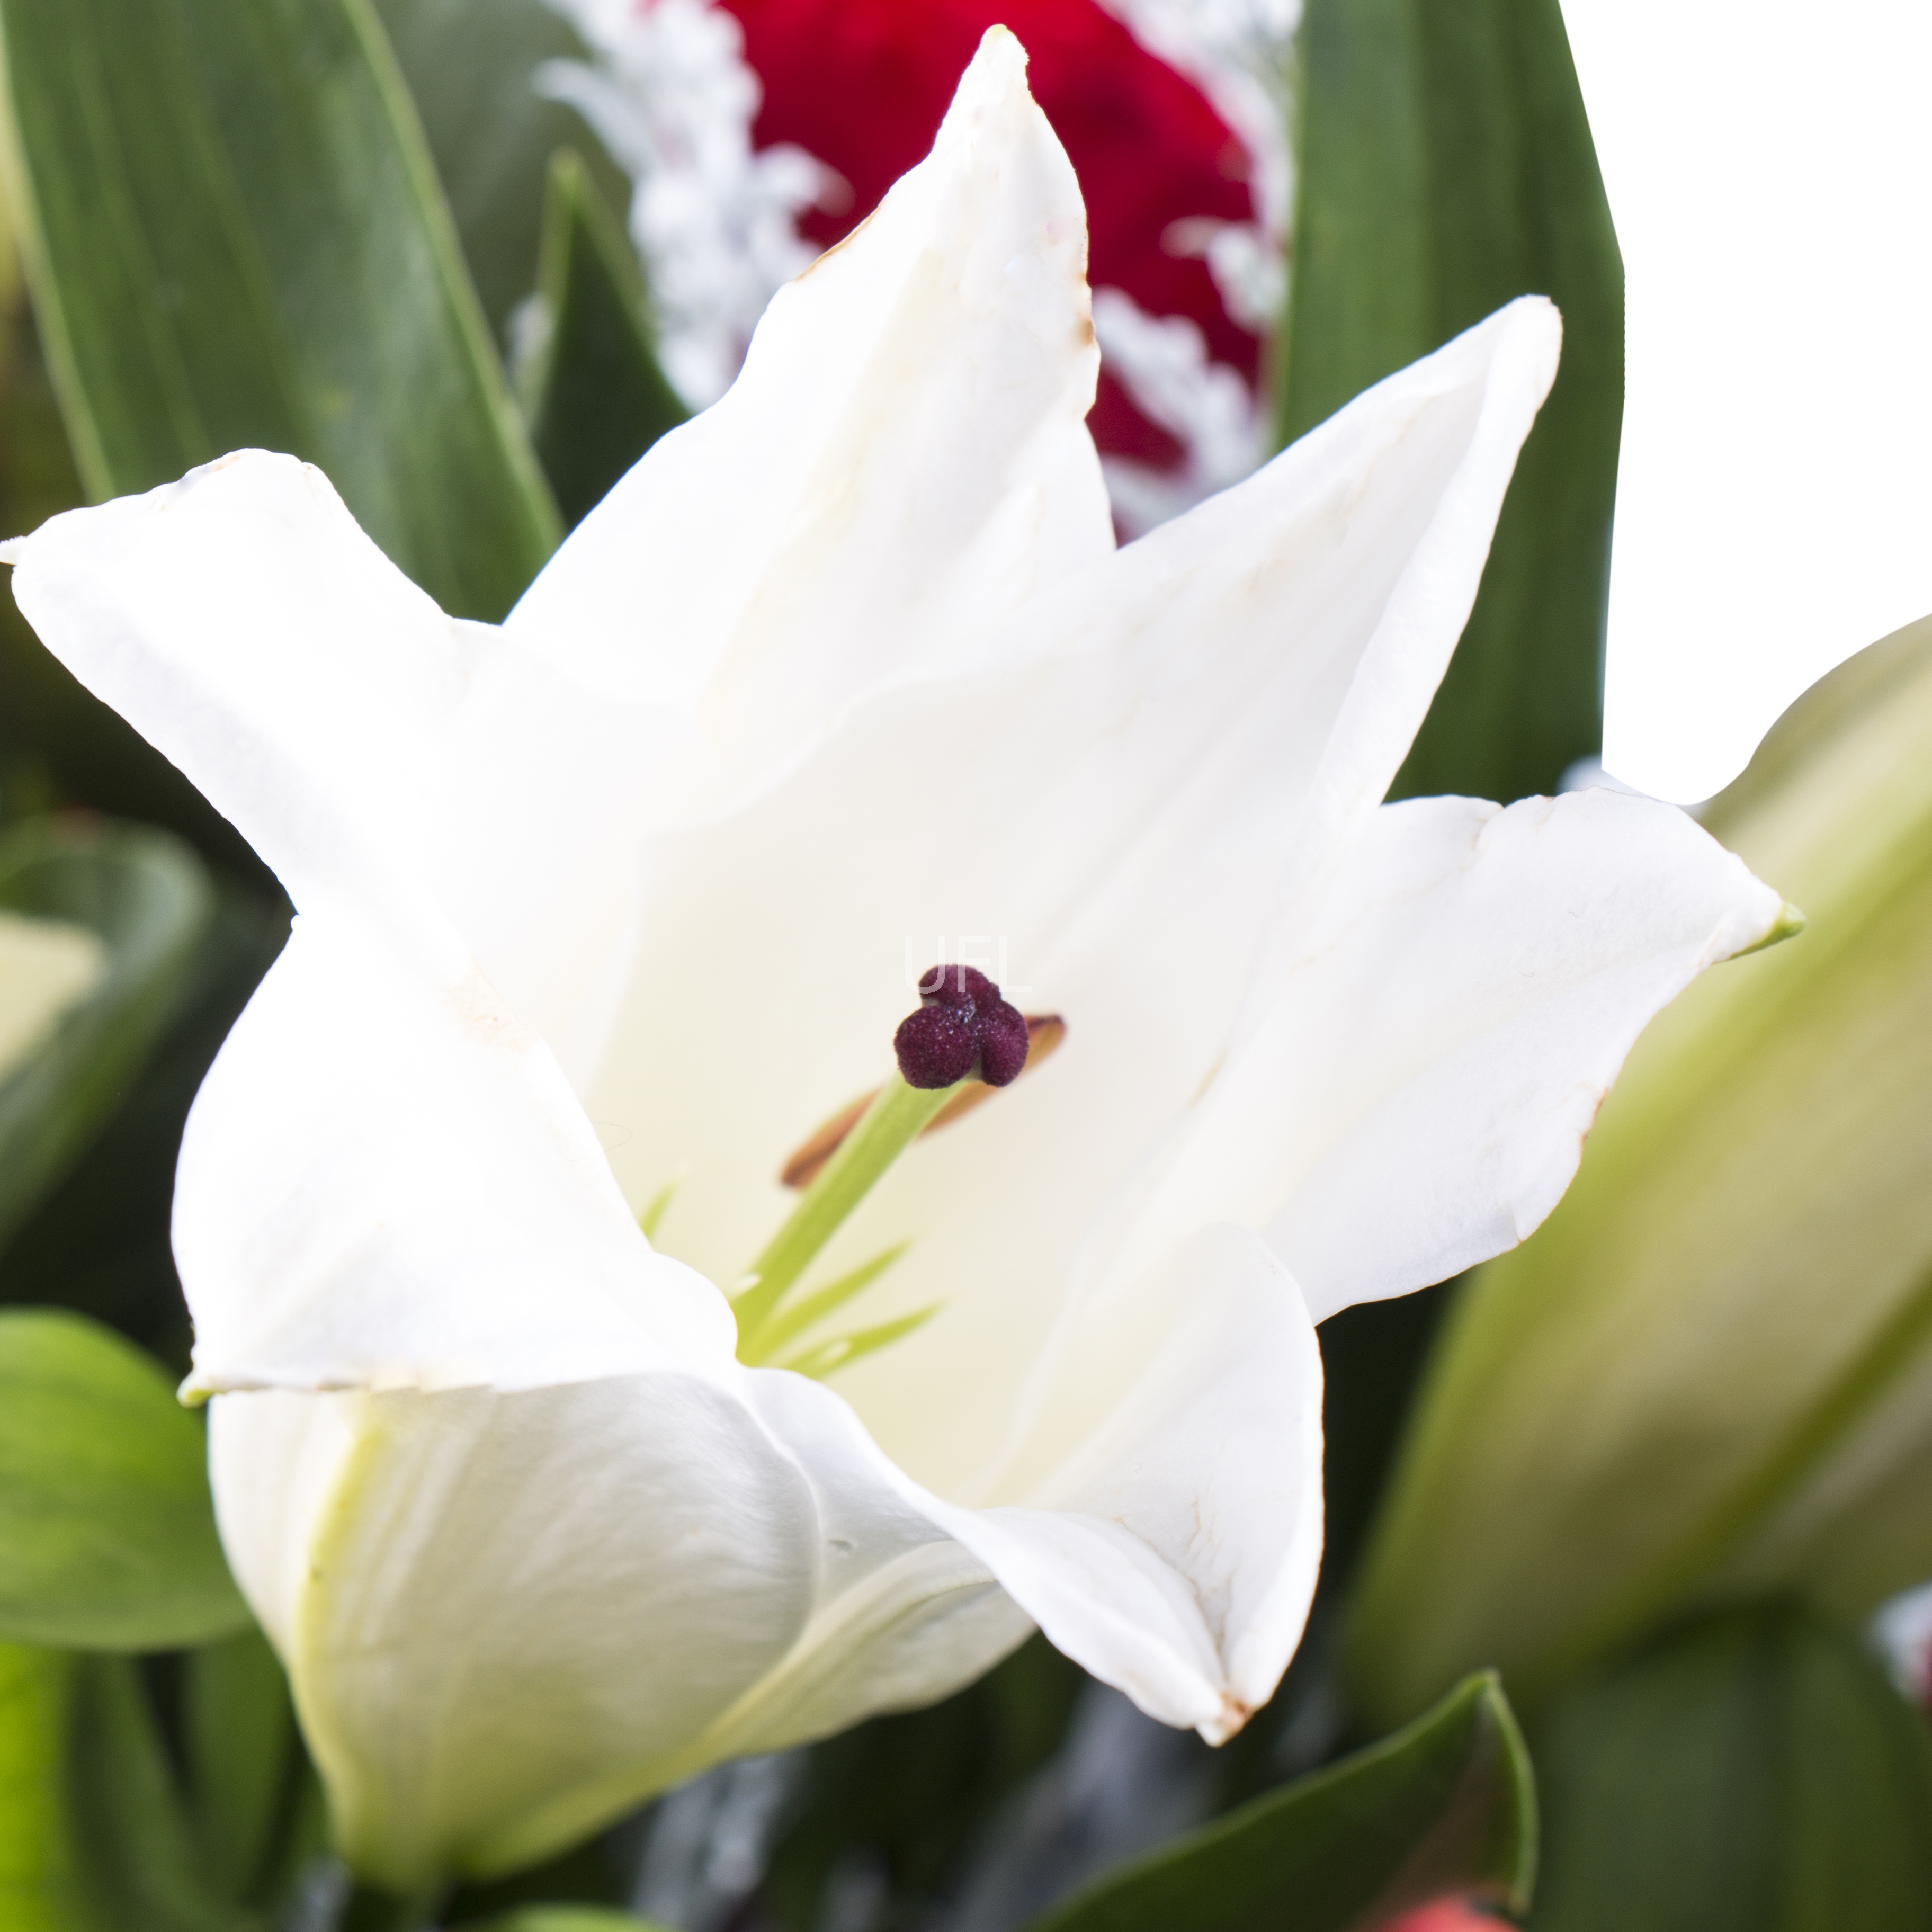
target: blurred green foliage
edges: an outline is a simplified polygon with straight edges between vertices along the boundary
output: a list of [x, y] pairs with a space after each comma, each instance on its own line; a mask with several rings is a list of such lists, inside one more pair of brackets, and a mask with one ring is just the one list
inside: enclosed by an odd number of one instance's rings
[[1538, 1932], [1899, 1932], [1932, 1924], [1932, 1733], [1854, 1638], [1796, 1606], [1775, 1604], [1731, 1612], [1669, 1633], [1562, 1696], [1535, 1732], [1547, 1801], [1545, 1870], [1530, 1925]]
[[0, 1253], [48, 1190], [68, 1172], [110, 1119], [178, 1010], [213, 909], [207, 874], [191, 851], [164, 832], [91, 822], [28, 821], [0, 834], [0, 908], [43, 920], [63, 921], [94, 934], [106, 947], [106, 972], [88, 995], [62, 1015], [53, 1032], [22, 1064], [8, 1067], [0, 1081]]
[[56, 1310], [0, 1310], [0, 1640], [94, 1649], [155, 1652], [226, 1636], [246, 1626], [248, 1615], [230, 1577], [215, 1531], [202, 1421], [178, 1404], [170, 1379], [145, 1352], [86, 1318]]
[[1191, 1932], [1263, 1932], [1288, 1924], [1298, 1932], [1353, 1932], [1444, 1896], [1486, 1899], [1518, 1911], [1527, 1906], [1538, 1858], [1536, 1801], [1528, 1756], [1494, 1676], [1478, 1676], [1453, 1691], [1437, 1708], [1395, 1736], [1248, 1805], [1102, 1880], [1039, 1922], [1034, 1932], [1160, 1932], [1184, 1925]]
[[527, 376], [527, 400], [536, 446], [549, 475], [566, 524], [573, 526], [590, 512], [646, 449], [688, 414], [658, 366], [636, 257], [580, 156], [569, 149], [556, 154], [550, 168], [537, 290], [542, 338]]
[[[247, 1769], [265, 1784], [254, 1808], [276, 1820], [252, 1868], [243, 1873], [201, 1829], [196, 1808], [208, 1764], [205, 1754], [185, 1777], [177, 1764], [140, 1667], [128, 1658], [0, 1646], [0, 1907], [10, 1932], [270, 1932], [270, 1907], [288, 1896], [297, 1873], [320, 1850], [322, 1820], [316, 1790], [286, 1726], [284, 1750], [271, 1761], [257, 1758]], [[259, 1731], [232, 1703], [212, 1712], [209, 1742], [218, 1752]]]
[[508, 347], [514, 316], [532, 291], [545, 202], [547, 168], [557, 150], [577, 146], [594, 185], [610, 206], [622, 207], [629, 188], [623, 174], [591, 140], [574, 110], [547, 98], [532, 85], [532, 76], [545, 62], [582, 58], [585, 50], [563, 16], [539, 0], [376, 0], [378, 11], [415, 104], [478, 297], [500, 345]]
[[43, 338], [82, 478], [98, 497], [146, 489], [239, 446], [289, 449], [320, 464], [368, 532], [401, 567], [455, 614], [501, 616], [557, 541], [556, 511], [506, 386], [414, 109], [369, 0], [0, 0], [19, 238]]

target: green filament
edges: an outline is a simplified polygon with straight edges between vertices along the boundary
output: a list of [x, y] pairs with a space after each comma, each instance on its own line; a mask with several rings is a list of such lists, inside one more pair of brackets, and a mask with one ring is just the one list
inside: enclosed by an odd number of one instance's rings
[[[779, 1348], [860, 1293], [895, 1262], [904, 1248], [891, 1249], [786, 1310], [782, 1305], [804, 1273], [879, 1179], [958, 1090], [958, 1088], [914, 1089], [896, 1071], [806, 1190], [793, 1211], [753, 1266], [732, 1303], [740, 1330], [739, 1358], [748, 1364], [770, 1363]], [[782, 1365], [808, 1374], [823, 1374], [909, 1332], [936, 1311], [929, 1308], [917, 1314], [808, 1348]]]

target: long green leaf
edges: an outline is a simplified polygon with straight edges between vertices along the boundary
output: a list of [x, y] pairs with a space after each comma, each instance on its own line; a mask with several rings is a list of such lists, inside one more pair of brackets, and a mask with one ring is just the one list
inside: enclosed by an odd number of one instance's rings
[[134, 1664], [124, 1658], [80, 1657], [0, 1645], [0, 1922], [10, 1932], [257, 1932], [255, 1925], [217, 1902], [205, 1885], [164, 1748]]
[[364, 526], [404, 570], [458, 615], [500, 616], [550, 552], [559, 533], [554, 506], [514, 410], [413, 109], [370, 0], [1, 0], [13, 194], [35, 307], [82, 476], [97, 496], [143, 490], [232, 448], [253, 444], [291, 450], [321, 465]]
[[134, 1661], [124, 1658], [98, 1656], [77, 1659], [64, 1738], [64, 1798], [85, 1900], [100, 1932], [253, 1932], [245, 1920], [218, 1898], [208, 1882], [172, 1769]]
[[574, 110], [540, 94], [532, 80], [545, 62], [585, 58], [584, 45], [560, 14], [540, 0], [376, 0], [419, 114], [480, 298], [500, 341], [506, 339], [515, 310], [535, 286], [549, 164], [557, 149], [580, 145], [602, 190], [620, 206], [629, 184], [593, 141]]
[[[176, 831], [226, 869], [273, 888], [271, 877], [240, 836], [180, 771], [85, 687], [45, 649], [6, 590], [0, 590], [0, 814], [14, 820], [70, 803]], [[0, 307], [0, 532], [22, 533], [86, 501], [23, 286], [16, 287]], [[14, 260], [8, 234], [0, 266]]]
[[1776, 1606], [1730, 1613], [1667, 1637], [1559, 1701], [1538, 1734], [1546, 1814], [1545, 1868], [1532, 1922], [1535, 1932], [1917, 1932], [1932, 1922], [1932, 1733], [1850, 1635], [1796, 1610]]
[[1550, 295], [1562, 310], [1566, 330], [1561, 373], [1518, 466], [1475, 610], [1442, 689], [1395, 788], [1398, 796], [1451, 791], [1504, 799], [1552, 788], [1564, 765], [1597, 749], [1600, 736], [1599, 658], [1623, 388], [1622, 265], [1556, 0], [1308, 0], [1301, 31], [1299, 210], [1280, 401], [1283, 441], [1322, 420], [1356, 394], [1522, 292]]
[[212, 912], [212, 898], [204, 872], [188, 849], [165, 834], [129, 827], [40, 822], [26, 824], [0, 837], [0, 910], [79, 926], [97, 936], [105, 948], [106, 973], [88, 997], [69, 1009], [40, 1047], [21, 1063], [0, 1070], [0, 1248], [99, 1132], [154, 1047], [172, 1013]]
[[545, 343], [540, 353], [531, 410], [535, 442], [567, 524], [579, 522], [654, 442], [688, 414], [658, 365], [636, 258], [580, 157], [568, 151], [558, 154], [550, 171], [538, 290]]
[[1504, 1697], [1492, 1675], [1473, 1676], [1415, 1724], [1336, 1765], [1258, 1799], [1160, 1852], [1106, 1877], [1039, 1922], [1034, 1932], [1355, 1932], [1446, 1894], [1480, 1897], [1520, 1910], [1527, 1902], [1537, 1855], [1535, 1799], [1530, 1766]]
[[245, 1628], [248, 1616], [230, 1576], [213, 1523], [201, 1422], [176, 1402], [167, 1376], [142, 1352], [100, 1325], [62, 1311], [0, 1311], [0, 1638], [68, 1648], [151, 1652], [200, 1642]]

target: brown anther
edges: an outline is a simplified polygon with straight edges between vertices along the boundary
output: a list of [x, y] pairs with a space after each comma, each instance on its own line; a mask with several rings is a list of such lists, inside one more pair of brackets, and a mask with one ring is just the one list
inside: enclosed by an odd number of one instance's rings
[[[876, 1097], [876, 1090], [861, 1096], [824, 1121], [787, 1160], [780, 1172], [781, 1184], [797, 1191], [806, 1188], [831, 1158]], [[1058, 1015], [1027, 1016], [1028, 1054], [1019, 1077], [1030, 1072], [1059, 1048], [1066, 1034], [1066, 1023]], [[974, 1079], [952, 1098], [922, 1130], [922, 1134], [931, 1134], [961, 1118], [999, 1090]]]

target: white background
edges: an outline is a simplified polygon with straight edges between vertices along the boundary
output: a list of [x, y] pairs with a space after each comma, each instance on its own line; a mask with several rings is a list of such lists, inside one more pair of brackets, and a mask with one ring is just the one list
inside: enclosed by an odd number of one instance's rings
[[1932, 0], [1838, 0], [1802, 8], [1785, 0], [1564, 0], [1564, 11], [1623, 254], [1627, 279], [1627, 388], [1609, 613], [1604, 765], [1635, 788], [1684, 802], [1706, 796], [1735, 776], [1779, 712], [1815, 678], [1856, 650], [1932, 610]]

